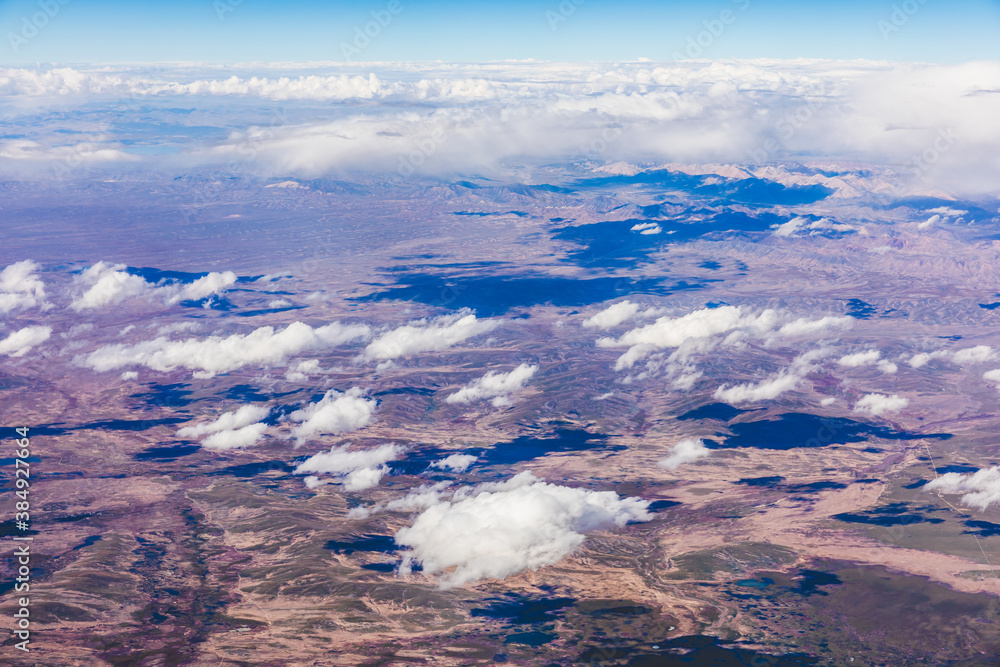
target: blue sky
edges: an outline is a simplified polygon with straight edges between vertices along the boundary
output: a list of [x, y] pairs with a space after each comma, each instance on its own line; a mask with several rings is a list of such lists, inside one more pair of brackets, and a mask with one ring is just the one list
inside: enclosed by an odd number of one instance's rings
[[[769, 0], [716, 0], [705, 2], [649, 2], [598, 0], [568, 0], [493, 2], [467, 0], [460, 2], [397, 0], [395, 15], [388, 10], [392, 0], [364, 2], [270, 2], [262, 0], [181, 0], [169, 3], [63, 0], [12, 1], [0, 4], [0, 23], [4, 37], [0, 50], [0, 63], [11, 65], [42, 63], [107, 63], [191, 61], [224, 64], [257, 61], [333, 61], [422, 60], [475, 61], [529, 58], [554, 61], [667, 60], [694, 55], [707, 58], [857, 58], [951, 63], [979, 59], [1000, 59], [1000, 0], [789, 1]], [[374, 20], [371, 12], [382, 15], [384, 26], [369, 25], [370, 43], [356, 33]]]

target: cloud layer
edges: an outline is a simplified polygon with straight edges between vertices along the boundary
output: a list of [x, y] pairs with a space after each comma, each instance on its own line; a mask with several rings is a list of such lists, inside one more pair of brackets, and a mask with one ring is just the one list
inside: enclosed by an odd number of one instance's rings
[[[754, 60], [624, 63], [373, 64], [360, 74], [356, 65], [317, 68], [280, 66], [238, 72], [190, 67], [162, 71], [160, 81], [139, 69], [8, 68], [0, 70], [0, 93], [25, 108], [58, 103], [61, 108], [106, 107], [152, 99], [164, 106], [189, 104], [192, 96], [231, 115], [218, 121], [229, 137], [211, 146], [193, 140], [173, 162], [225, 164], [251, 156], [262, 173], [312, 175], [349, 170], [395, 171], [403, 166], [431, 173], [462, 171], [482, 174], [514, 161], [573, 159], [764, 164], [789, 159], [843, 159], [902, 167], [911, 179], [969, 191], [993, 191], [1000, 152], [1000, 129], [990, 120], [1000, 116], [1000, 64], [989, 62], [943, 65], [860, 62]], [[154, 158], [131, 154], [111, 130], [98, 141], [69, 146], [56, 135], [0, 141], [0, 159], [9, 169], [56, 160], [153, 164]], [[332, 100], [370, 100], [376, 104], [343, 106], [329, 117], [293, 116], [297, 100], [306, 105]], [[290, 111], [242, 119], [226, 106], [233, 97], [261, 107], [279, 106]], [[172, 159], [169, 154], [155, 156], [158, 164]]]

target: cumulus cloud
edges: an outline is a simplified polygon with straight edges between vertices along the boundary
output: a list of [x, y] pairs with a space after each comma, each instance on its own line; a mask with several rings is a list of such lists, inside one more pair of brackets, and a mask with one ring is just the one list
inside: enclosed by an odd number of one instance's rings
[[440, 498], [440, 489], [425, 494], [425, 500], [431, 503], [414, 521], [412, 525], [396, 532], [396, 543], [408, 549], [399, 572], [408, 575], [413, 563], [420, 562], [426, 574], [446, 573], [438, 579], [442, 588], [466, 584], [485, 578], [503, 578], [523, 570], [534, 570], [557, 562], [576, 551], [584, 541], [586, 533], [614, 526], [621, 527], [630, 521], [645, 521], [653, 518], [648, 511], [649, 501], [633, 498], [622, 498], [613, 492], [599, 492], [556, 485], [542, 481], [529, 472], [522, 472], [509, 480], [499, 483], [488, 483], [459, 490], [446, 500]]
[[897, 413], [909, 405], [909, 399], [900, 396], [896, 394], [890, 395], [885, 395], [873, 393], [862, 396], [856, 403], [854, 408], [854, 412], [876, 416], [887, 414]]
[[710, 455], [710, 450], [706, 447], [701, 439], [688, 438], [680, 441], [671, 448], [671, 454], [658, 462], [659, 466], [670, 470], [674, 470], [686, 463], [692, 462]]
[[477, 456], [468, 454], [452, 454], [447, 457], [431, 463], [430, 467], [450, 470], [453, 472], [463, 472], [467, 470], [471, 464], [475, 462], [478, 458]]
[[962, 365], [980, 363], [997, 359], [997, 355], [995, 350], [989, 346], [983, 345], [979, 345], [974, 347], [962, 349], [957, 351], [953, 354], [952, 359], [955, 363]]
[[29, 326], [13, 332], [0, 341], [0, 354], [15, 357], [22, 357], [35, 347], [48, 340], [52, 332], [52, 328], [48, 326]]
[[41, 268], [38, 263], [31, 260], [24, 260], [5, 267], [0, 273], [0, 314], [8, 313], [16, 309], [28, 308], [38, 306], [46, 306], [44, 282], [35, 274]]
[[309, 375], [320, 372], [319, 360], [315, 359], [301, 361], [286, 372], [286, 380], [293, 382], [301, 382], [307, 380]]
[[840, 316], [826, 316], [815, 320], [811, 320], [807, 318], [799, 318], [780, 327], [777, 332], [777, 337], [788, 337], [821, 335], [834, 330], [843, 330], [851, 327], [854, 321], [852, 317]]
[[775, 230], [773, 234], [780, 237], [807, 236], [822, 234], [826, 232], [846, 233], [858, 231], [857, 227], [847, 224], [834, 222], [825, 218], [814, 220], [799, 216], [785, 223], [773, 226]]
[[76, 282], [84, 286], [85, 291], [71, 303], [70, 308], [78, 312], [108, 305], [117, 305], [129, 298], [148, 294], [154, 287], [142, 278], [128, 273], [124, 264], [115, 265], [102, 261], [86, 269], [77, 277]]
[[628, 331], [618, 338], [602, 338], [597, 341], [598, 346], [610, 348], [627, 347], [627, 351], [616, 360], [615, 370], [629, 369], [637, 362], [662, 349], [673, 348], [678, 349], [671, 361], [683, 360], [688, 354], [707, 351], [717, 345], [739, 345], [748, 340], [762, 340], [769, 345], [777, 343], [784, 339], [823, 335], [831, 331], [849, 328], [855, 320], [849, 317], [825, 316], [816, 320], [805, 318], [791, 319], [790, 314], [768, 309], [758, 313], [743, 307], [723, 306], [698, 310], [677, 318], [664, 315], [651, 324]]
[[335, 322], [325, 326], [315, 328], [300, 322], [295, 322], [278, 332], [271, 326], [261, 327], [248, 334], [235, 334], [228, 336], [214, 335], [204, 339], [191, 338], [177, 341], [162, 337], [132, 345], [118, 344], [104, 346], [89, 354], [78, 356], [74, 362], [100, 372], [109, 371], [132, 365], [139, 365], [163, 372], [184, 368], [194, 371], [194, 377], [206, 378], [250, 365], [268, 365], [281, 363], [290, 356], [304, 351], [328, 348], [369, 336], [369, 328], [364, 325], [345, 325]]
[[260, 422], [268, 416], [270, 410], [266, 406], [244, 405], [235, 411], [223, 413], [214, 421], [181, 428], [177, 432], [177, 436], [183, 438], [199, 438], [207, 435], [201, 443], [205, 449], [225, 450], [253, 446], [262, 438], [268, 425]]
[[129, 274], [126, 264], [113, 264], [102, 261], [82, 271], [75, 281], [84, 291], [71, 303], [70, 308], [78, 312], [95, 309], [111, 305], [118, 305], [131, 298], [140, 297], [149, 300], [159, 300], [166, 304], [173, 304], [183, 300], [199, 300], [220, 293], [237, 281], [237, 275], [231, 271], [218, 273], [212, 272], [188, 284], [170, 284], [160, 285], [148, 282], [140, 276]]
[[794, 389], [802, 382], [802, 376], [790, 372], [780, 374], [770, 379], [756, 383], [741, 384], [730, 387], [720, 387], [714, 392], [713, 397], [718, 400], [733, 404], [773, 399], [781, 394]]
[[994, 466], [988, 469], [982, 469], [970, 474], [952, 473], [947, 473], [931, 481], [924, 486], [925, 491], [935, 491], [948, 494], [964, 494], [960, 501], [967, 506], [984, 511], [994, 505], [1000, 504], [1000, 467]]
[[376, 400], [362, 398], [363, 392], [360, 388], [355, 387], [343, 393], [333, 390], [328, 391], [322, 399], [290, 414], [289, 419], [300, 424], [292, 429], [292, 434], [300, 444], [307, 439], [317, 435], [345, 433], [363, 428], [370, 422], [376, 406]]
[[630, 228], [630, 231], [636, 231], [643, 235], [654, 235], [662, 232], [662, 228], [657, 223], [639, 223]]
[[[359, 491], [376, 486], [389, 469], [385, 464], [396, 459], [405, 451], [404, 447], [394, 444], [387, 444], [372, 449], [362, 450], [349, 450], [347, 446], [334, 446], [329, 451], [316, 454], [297, 466], [293, 474], [304, 475], [308, 473], [316, 473], [307, 477], [305, 483], [310, 488], [315, 488], [321, 484], [332, 482], [342, 484], [347, 491]], [[325, 480], [317, 475], [324, 474], [333, 476], [334, 480]]]
[[956, 364], [963, 365], [981, 363], [998, 359], [996, 351], [992, 347], [985, 345], [976, 346], [955, 351], [942, 350], [926, 353], [915, 354], [908, 362], [913, 368], [920, 368], [926, 365], [931, 361], [937, 359], [949, 359]]
[[918, 230], [924, 230], [930, 228], [939, 223], [944, 222], [961, 222], [961, 216], [967, 215], [969, 211], [954, 209], [947, 207], [937, 207], [932, 209], [928, 209], [927, 212], [933, 214], [926, 221], [920, 222], [917, 226]]
[[502, 407], [510, 404], [509, 394], [521, 389], [537, 370], [537, 365], [520, 364], [517, 368], [507, 373], [502, 373], [495, 371], [489, 371], [482, 377], [474, 380], [457, 392], [448, 396], [445, 401], [450, 404], [467, 403], [490, 398], [494, 407]]
[[882, 372], [890, 374], [895, 373], [898, 369], [897, 365], [890, 361], [881, 358], [881, 351], [874, 349], [843, 356], [837, 361], [840, 366], [851, 368], [862, 367], [876, 365]]
[[996, 369], [994, 370], [988, 371], [983, 374], [984, 379], [988, 381], [996, 383], [1000, 386], [1000, 369]]
[[386, 361], [423, 352], [444, 350], [475, 336], [491, 331], [499, 325], [497, 321], [477, 319], [475, 315], [466, 311], [452, 315], [446, 315], [431, 319], [420, 320], [397, 328], [378, 337], [367, 346], [364, 353], [365, 358]]
[[793, 360], [789, 368], [770, 378], [757, 383], [749, 383], [736, 385], [731, 387], [721, 386], [714, 392], [713, 397], [717, 400], [732, 404], [769, 400], [798, 387], [812, 369], [814, 360], [827, 353], [825, 349], [818, 349], [800, 355]]
[[872, 350], [843, 356], [838, 361], [838, 365], [849, 367], [857, 367], [864, 366], [876, 363], [880, 359], [881, 353], [877, 350]]
[[638, 312], [639, 306], [628, 300], [626, 300], [615, 304], [599, 312], [583, 321], [582, 326], [586, 328], [594, 328], [605, 330], [612, 328], [630, 319]]
[[237, 281], [237, 275], [231, 271], [212, 272], [182, 287], [176, 295], [171, 297], [171, 301], [190, 300], [200, 300], [222, 292]]

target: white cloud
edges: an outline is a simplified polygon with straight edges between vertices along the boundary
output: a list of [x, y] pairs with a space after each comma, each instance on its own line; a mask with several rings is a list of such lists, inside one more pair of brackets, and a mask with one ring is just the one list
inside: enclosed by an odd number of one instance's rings
[[[342, 484], [347, 491], [358, 491], [376, 486], [389, 469], [385, 464], [396, 459], [405, 451], [404, 447], [394, 444], [389, 444], [366, 450], [349, 450], [347, 446], [334, 446], [329, 451], [316, 454], [302, 463], [294, 470], [293, 474], [304, 474], [308, 473], [329, 474], [335, 477], [334, 482]], [[309, 488], [314, 488], [326, 481], [314, 474], [306, 478], [306, 483]]]
[[865, 395], [858, 400], [855, 405], [854, 412], [877, 416], [888, 414], [896, 413], [909, 405], [909, 399], [895, 395], [885, 395], [873, 393]]
[[336, 322], [322, 327], [314, 328], [300, 322], [294, 322], [278, 333], [270, 326], [261, 327], [246, 335], [234, 334], [229, 336], [213, 335], [206, 339], [191, 338], [180, 341], [172, 341], [162, 337], [132, 345], [118, 344], [104, 346], [89, 354], [77, 357], [75, 363], [103, 372], [133, 365], [141, 365], [162, 372], [183, 368], [193, 370], [195, 377], [206, 378], [250, 365], [265, 365], [281, 363], [290, 356], [303, 351], [329, 348], [368, 336], [369, 330], [366, 325], [342, 325]]
[[797, 373], [787, 372], [757, 383], [749, 383], [737, 385], [730, 387], [721, 386], [714, 392], [713, 397], [717, 400], [732, 404], [761, 401], [775, 398], [781, 394], [794, 389], [802, 382], [803, 377]]
[[766, 400], [772, 399], [799, 386], [814, 366], [813, 362], [827, 353], [827, 349], [821, 348], [801, 354], [795, 358], [789, 368], [770, 378], [757, 383], [749, 383], [737, 385], [731, 387], [721, 386], [714, 392], [713, 397], [718, 400], [733, 404]]
[[616, 370], [631, 367], [637, 361], [657, 349], [675, 348], [692, 339], [703, 339], [731, 331], [739, 326], [749, 326], [754, 318], [739, 307], [725, 306], [719, 308], [698, 310], [679, 318], [661, 317], [653, 323], [627, 332], [617, 339], [605, 338], [597, 340], [598, 347], [629, 347], [628, 351], [620, 357], [616, 363]]
[[586, 328], [594, 328], [605, 330], [612, 328], [630, 319], [638, 312], [639, 306], [628, 300], [626, 300], [615, 304], [599, 312], [583, 321], [582, 326]]
[[1000, 504], [1000, 467], [994, 466], [988, 469], [983, 469], [971, 474], [947, 473], [931, 481], [924, 486], [924, 490], [950, 494], [964, 494], [960, 502], [966, 505], [984, 511], [991, 506]]
[[804, 223], [808, 221], [806, 218], [800, 217], [795, 217], [787, 222], [779, 225], [774, 226], [775, 230], [773, 234], [780, 237], [788, 237], [794, 235]]
[[221, 431], [210, 435], [200, 442], [203, 448], [216, 450], [224, 450], [248, 447], [257, 444], [264, 435], [268, 427], [263, 422], [246, 426], [238, 429]]
[[453, 484], [447, 480], [431, 484], [425, 484], [408, 491], [406, 495], [400, 498], [366, 507], [360, 506], [353, 508], [348, 512], [348, 519], [362, 519], [384, 511], [392, 511], [409, 512], [420, 511], [436, 505], [453, 492], [448, 490]]
[[941, 221], [941, 217], [939, 214], [935, 214], [926, 220], [918, 224], [918, 229], [923, 230], [931, 227]]
[[15, 357], [22, 357], [33, 348], [48, 340], [52, 332], [52, 328], [48, 326], [28, 326], [10, 334], [0, 342], [0, 354]]
[[800, 318], [782, 326], [777, 332], [778, 337], [822, 335], [832, 330], [841, 330], [850, 328], [854, 323], [854, 318], [843, 316], [826, 316], [816, 320], [810, 320], [806, 318]]
[[[190, 104], [188, 97], [245, 97], [267, 107], [267, 101], [370, 99], [373, 104], [344, 106], [345, 113], [330, 119], [272, 118], [269, 123], [222, 118], [223, 127], [238, 127], [224, 143], [186, 151], [183, 159], [226, 164], [252, 147], [262, 173], [290, 175], [366, 170], [394, 170], [411, 151], [423, 155], [421, 170], [484, 173], [518, 157], [535, 163], [587, 152], [594, 139], [613, 128], [616, 132], [597, 157], [602, 162], [637, 160], [699, 163], [802, 160], [818, 157], [898, 166], [936, 145], [944, 148], [920, 175], [935, 186], [966, 191], [994, 191], [1000, 130], [990, 120], [1000, 115], [1000, 103], [990, 91], [1000, 87], [1000, 64], [986, 61], [944, 65], [851, 61], [702, 61], [607, 63], [372, 64], [366, 72], [357, 72], [357, 64], [324, 64], [322, 73], [289, 71], [294, 65], [257, 66], [252, 76], [234, 76], [230, 70], [188, 67], [163, 72], [162, 80], [153, 80], [139, 68], [0, 68], [0, 93], [13, 104], [111, 109], [122, 100], [150, 96], [167, 103]], [[119, 138], [113, 131], [103, 146], [61, 146], [57, 136], [8, 140], [0, 144], [0, 160], [19, 163], [54, 159], [166, 161], [170, 156], [130, 156], [111, 143]], [[779, 143], [773, 142], [774, 128], [806, 107], [810, 117]], [[849, 193], [857, 181], [841, 175], [815, 175]], [[433, 144], [434, 151], [416, 151], [421, 144]]]
[[309, 405], [305, 408], [292, 412], [288, 419], [301, 423], [292, 430], [292, 434], [300, 444], [307, 439], [317, 435], [343, 433], [357, 430], [367, 425], [371, 420], [376, 404], [375, 400], [362, 398], [363, 391], [356, 387], [343, 393], [333, 390], [328, 391], [320, 401]]
[[961, 365], [981, 363], [997, 359], [997, 354], [990, 346], [982, 345], [977, 346], [956, 351], [952, 356], [952, 360], [956, 363]]
[[679, 391], [686, 391], [691, 389], [697, 380], [703, 376], [702, 372], [683, 367], [671, 380], [671, 387]]
[[917, 353], [908, 361], [913, 368], [921, 368], [934, 359], [949, 359], [956, 364], [963, 365], [981, 363], [998, 359], [997, 353], [992, 347], [984, 345], [976, 346], [955, 351], [940, 350], [928, 353]]
[[86, 269], [77, 277], [76, 282], [84, 286], [86, 290], [70, 304], [70, 308], [78, 312], [108, 305], [120, 304], [128, 298], [147, 295], [154, 287], [142, 278], [128, 273], [124, 264], [115, 265], [102, 261]]
[[80, 273], [74, 281], [85, 289], [71, 304], [70, 308], [78, 312], [119, 304], [131, 298], [143, 298], [147, 300], [159, 300], [166, 304], [174, 304], [183, 300], [200, 300], [221, 292], [236, 282], [237, 276], [231, 271], [210, 273], [188, 284], [181, 283], [158, 285], [148, 282], [141, 277], [128, 273], [126, 264], [116, 264], [100, 261]]
[[432, 504], [415, 519], [412, 525], [397, 532], [395, 538], [399, 545], [409, 547], [399, 572], [407, 574], [413, 562], [421, 562], [426, 574], [445, 573], [438, 582], [444, 588], [466, 584], [485, 578], [503, 578], [520, 571], [537, 569], [557, 562], [573, 553], [583, 543], [586, 533], [614, 526], [623, 527], [628, 521], [649, 521], [648, 501], [635, 498], [621, 498], [613, 492], [599, 492], [550, 484], [538, 479], [530, 472], [522, 472], [506, 482], [484, 484], [460, 490], [448, 500], [427, 497]]
[[805, 235], [814, 235], [829, 231], [843, 233], [856, 231], [860, 228], [847, 224], [834, 222], [825, 218], [813, 220], [803, 217], [796, 217], [783, 224], [773, 226], [775, 230], [773, 234], [780, 237], [787, 237]]
[[430, 467], [442, 469], [447, 469], [453, 472], [463, 472], [467, 470], [471, 464], [478, 460], [478, 456], [466, 454], [453, 454], [430, 464]]
[[501, 373], [494, 371], [489, 371], [483, 376], [472, 381], [459, 391], [446, 397], [446, 402], [450, 404], [461, 403], [467, 403], [492, 397], [494, 406], [499, 407], [510, 404], [508, 395], [524, 387], [526, 383], [537, 371], [537, 365], [522, 364], [508, 373]]
[[680, 441], [673, 446], [670, 455], [658, 462], [659, 466], [673, 471], [683, 464], [695, 461], [710, 455], [711, 451], [706, 447], [701, 439], [687, 438]]
[[642, 235], [654, 235], [662, 232], [662, 228], [657, 223], [639, 223], [630, 228], [630, 231], [637, 231]]
[[286, 372], [286, 380], [293, 382], [302, 382], [307, 380], [309, 375], [320, 372], [319, 360], [315, 359], [301, 361]]
[[181, 438], [198, 438], [206, 436], [200, 444], [207, 449], [224, 450], [251, 446], [259, 442], [267, 429], [267, 425], [259, 422], [267, 417], [270, 412], [269, 408], [263, 406], [245, 405], [234, 411], [224, 413], [212, 422], [202, 423], [182, 428], [177, 431], [177, 436]]
[[744, 307], [723, 306], [694, 311], [678, 318], [663, 316], [651, 324], [628, 331], [618, 338], [602, 338], [597, 341], [598, 346], [611, 348], [628, 347], [627, 351], [616, 360], [615, 370], [630, 368], [637, 362], [662, 349], [675, 347], [678, 351], [671, 357], [671, 361], [681, 360], [691, 354], [708, 351], [717, 345], [739, 345], [748, 340], [763, 340], [768, 344], [774, 344], [785, 338], [822, 335], [832, 330], [849, 328], [855, 320], [849, 317], [825, 316], [814, 321], [807, 318], [790, 319], [790, 314], [769, 309], [756, 313]]
[[499, 325], [498, 321], [477, 319], [474, 314], [464, 311], [458, 314], [442, 316], [428, 320], [419, 320], [410, 324], [401, 326], [380, 336], [369, 344], [365, 350], [364, 356], [369, 359], [390, 360], [423, 352], [444, 350], [475, 336], [491, 331]]
[[934, 359], [944, 357], [949, 353], [942, 351], [937, 352], [927, 353], [919, 353], [914, 355], [909, 361], [910, 365], [915, 368], [921, 368]]
[[0, 314], [4, 314], [17, 309], [46, 305], [44, 283], [36, 274], [40, 267], [38, 263], [31, 260], [23, 260], [5, 267], [0, 273]]
[[926, 211], [932, 214], [931, 217], [917, 225], [918, 230], [925, 230], [943, 221], [948, 222], [957, 222], [961, 220], [960, 216], [968, 215], [968, 211], [953, 209], [949, 207], [937, 207]]
[[267, 417], [270, 411], [267, 407], [248, 404], [240, 407], [237, 411], [225, 412], [213, 421], [182, 428], [176, 433], [181, 438], [200, 437], [207, 434], [217, 433], [223, 431], [239, 429], [260, 421]]
[[1000, 386], [1000, 369], [996, 369], [994, 370], [988, 371], [983, 374], [984, 379], [988, 381], [996, 383]]
[[897, 372], [898, 368], [896, 364], [887, 360], [881, 358], [880, 350], [872, 349], [863, 352], [855, 353], [843, 356], [838, 361], [839, 365], [850, 368], [861, 367], [876, 365], [879, 370], [885, 373], [890, 374]]
[[237, 281], [237, 275], [231, 271], [212, 272], [183, 287], [173, 299], [180, 300], [199, 300], [220, 293]]
[[880, 359], [881, 355], [879, 350], [874, 349], [866, 351], [843, 356], [838, 361], [839, 365], [847, 367], [859, 367], [874, 364]]
[[389, 472], [389, 468], [383, 465], [382, 466], [363, 468], [349, 472], [344, 478], [342, 483], [346, 491], [358, 491], [363, 490], [377, 486], [382, 477]]

